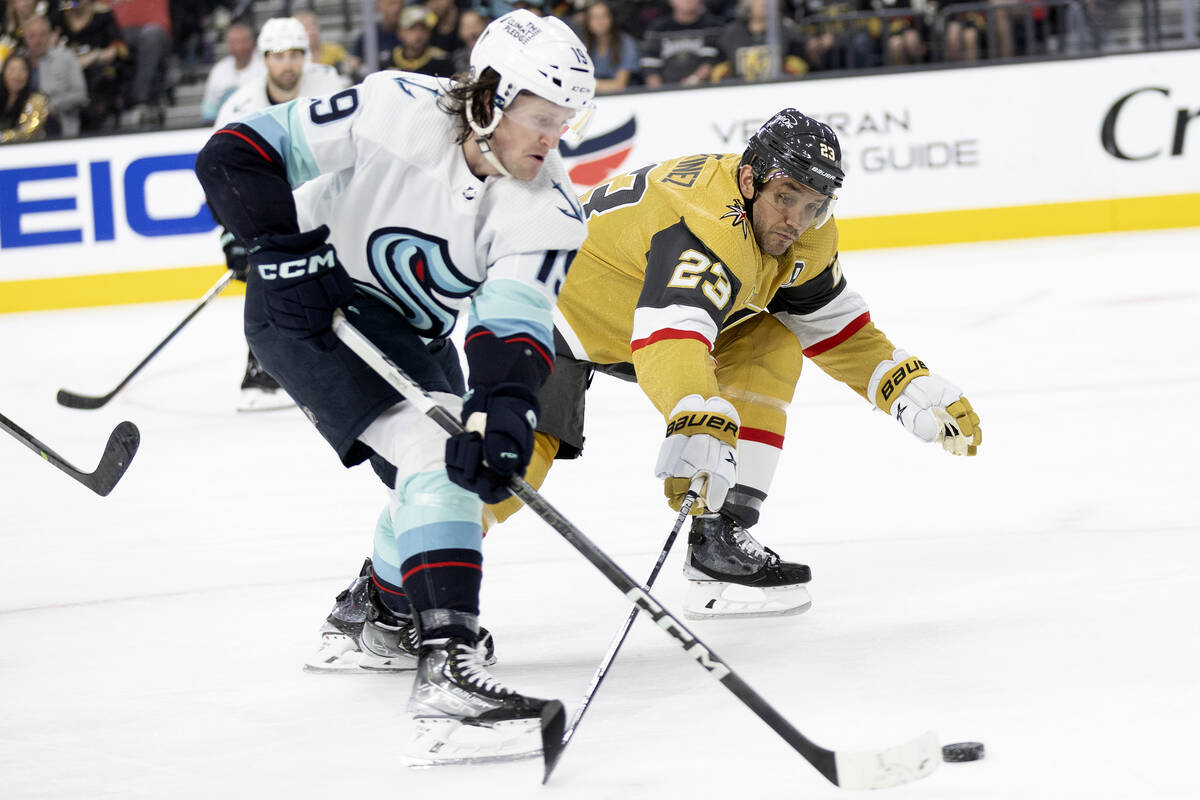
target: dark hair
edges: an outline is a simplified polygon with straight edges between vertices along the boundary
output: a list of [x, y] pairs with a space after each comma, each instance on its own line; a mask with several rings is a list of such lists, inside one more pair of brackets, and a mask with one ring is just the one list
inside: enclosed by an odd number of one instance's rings
[[608, 33], [607, 52], [611, 54], [619, 54], [620, 47], [619, 40], [620, 34], [616, 25], [616, 17], [611, 4], [606, 0], [591, 0], [584, 9], [584, 15], [582, 25], [582, 39], [588, 52], [591, 53], [602, 52], [597, 50], [597, 45], [601, 43], [592, 32], [588, 23], [589, 17], [587, 13], [593, 6], [602, 5], [608, 10], [610, 18], [610, 29]]
[[[18, 125], [22, 113], [29, 99], [31, 92], [30, 79], [32, 75], [32, 66], [27, 56], [21, 51], [15, 51], [8, 56], [0, 67], [0, 129], [5, 130], [12, 129]], [[6, 73], [8, 64], [16, 59], [20, 59], [25, 63], [27, 72], [26, 84], [16, 95], [15, 102], [9, 107], [10, 98], [7, 86], [2, 77]]]
[[456, 143], [461, 144], [471, 137], [472, 131], [467, 121], [466, 109], [470, 107], [472, 118], [479, 124], [486, 127], [492, 119], [492, 102], [496, 95], [500, 79], [499, 73], [489, 67], [476, 79], [472, 78], [470, 72], [465, 72], [455, 75], [451, 84], [438, 98], [438, 106], [445, 112], [455, 117], [459, 127]]

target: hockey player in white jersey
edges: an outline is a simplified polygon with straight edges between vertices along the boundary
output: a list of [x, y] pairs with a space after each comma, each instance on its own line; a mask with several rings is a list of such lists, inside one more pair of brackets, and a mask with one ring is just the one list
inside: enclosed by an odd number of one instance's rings
[[251, 81], [233, 93], [220, 107], [214, 129], [220, 129], [237, 118], [298, 97], [318, 97], [347, 87], [350, 81], [331, 67], [311, 61], [307, 31], [299, 20], [293, 17], [277, 17], [265, 21], [257, 41], [257, 49], [263, 56], [267, 71], [264, 79]]
[[[569, 262], [586, 235], [583, 215], [557, 151], [558, 139], [576, 116], [586, 111], [595, 90], [593, 67], [581, 42], [561, 21], [515, 10], [490, 24], [472, 51], [470, 74], [455, 83], [402, 72], [374, 73], [361, 84], [320, 98], [301, 98], [241, 119], [214, 134], [198, 156], [196, 170], [218, 217], [249, 247], [245, 329], [254, 351], [349, 467], [369, 460], [391, 496], [375, 527], [373, 559], [330, 619], [331, 647], [361, 656], [380, 644], [399, 657], [414, 626], [420, 635], [410, 706], [429, 751], [454, 759], [456, 725], [493, 734], [494, 755], [538, 752], [538, 718], [546, 702], [511, 690], [489, 674], [487, 643], [478, 626], [483, 504], [507, 497], [510, 475], [523, 473], [531, 454], [538, 391], [553, 368], [552, 310]], [[336, 309], [447, 407], [458, 408], [472, 432], [450, 438], [338, 341], [330, 326]], [[464, 349], [470, 380], [465, 382], [449, 335], [461, 310], [468, 312]]]
[[[302, 22], [292, 17], [279, 17], [266, 20], [258, 37], [257, 48], [265, 61], [266, 77], [251, 80], [223, 102], [213, 130], [219, 130], [238, 118], [299, 97], [318, 97], [346, 88], [350, 81], [331, 67], [314, 63], [310, 59], [308, 34]], [[238, 411], [264, 411], [290, 407], [293, 403], [276, 381], [262, 369], [252, 351], [247, 354], [247, 364], [242, 381]], [[245, 247], [227, 229], [221, 233], [227, 268], [244, 277], [246, 268]]]

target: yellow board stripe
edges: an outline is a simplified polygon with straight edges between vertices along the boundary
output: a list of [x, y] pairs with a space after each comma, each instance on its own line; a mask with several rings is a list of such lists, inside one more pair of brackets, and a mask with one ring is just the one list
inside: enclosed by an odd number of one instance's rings
[[1163, 229], [1200, 226], [1200, 194], [1176, 195], [1113, 199], [1039, 205], [844, 219], [838, 219], [841, 250], [873, 249], [1113, 232]]
[[[1064, 203], [843, 219], [838, 220], [841, 248], [845, 251], [1127, 231], [1151, 230], [1200, 226], [1200, 193]], [[219, 278], [223, 267], [209, 266], [0, 282], [0, 313], [192, 299], [198, 299]], [[244, 294], [244, 285], [235, 281], [224, 293], [230, 296]]]
[[[200, 298], [220, 277], [225, 270], [223, 266], [177, 268], [8, 282], [0, 282], [0, 313], [73, 308]], [[234, 280], [221, 296], [244, 295], [244, 284]]]

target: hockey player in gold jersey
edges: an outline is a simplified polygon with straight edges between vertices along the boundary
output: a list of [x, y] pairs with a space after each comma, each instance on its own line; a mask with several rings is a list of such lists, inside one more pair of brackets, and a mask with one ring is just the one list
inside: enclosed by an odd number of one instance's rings
[[[676, 509], [695, 476], [707, 478], [691, 531], [684, 575], [692, 582], [684, 614], [692, 618], [800, 613], [810, 606], [808, 566], [784, 561], [749, 535], [768, 491], [784, 441], [787, 409], [806, 357], [926, 442], [937, 441], [955, 455], [974, 455], [982, 437], [978, 417], [958, 388], [930, 371], [922, 361], [899, 349], [873, 324], [865, 300], [847, 287], [838, 260], [838, 230], [832, 215], [842, 180], [840, 145], [832, 129], [790, 108], [770, 118], [750, 139], [744, 154], [700, 154], [647, 165], [595, 187], [582, 198], [589, 233], [559, 294], [556, 321], [556, 366], [542, 393], [535, 453], [525, 478], [540, 486], [554, 458], [573, 458], [581, 453], [585, 389], [593, 370], [635, 379], [668, 423], [655, 470]], [[512, 498], [485, 511], [491, 523], [505, 519], [521, 506]], [[760, 590], [726, 592], [731, 584]]]

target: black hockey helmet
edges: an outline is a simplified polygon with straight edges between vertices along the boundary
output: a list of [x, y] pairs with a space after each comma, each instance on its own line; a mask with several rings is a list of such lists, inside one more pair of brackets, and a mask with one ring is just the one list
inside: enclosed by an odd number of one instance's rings
[[844, 174], [841, 164], [840, 144], [832, 128], [807, 116], [792, 108], [786, 108], [765, 122], [750, 138], [741, 163], [752, 165], [755, 182], [761, 184], [782, 173], [829, 198], [834, 198], [843, 184]]

